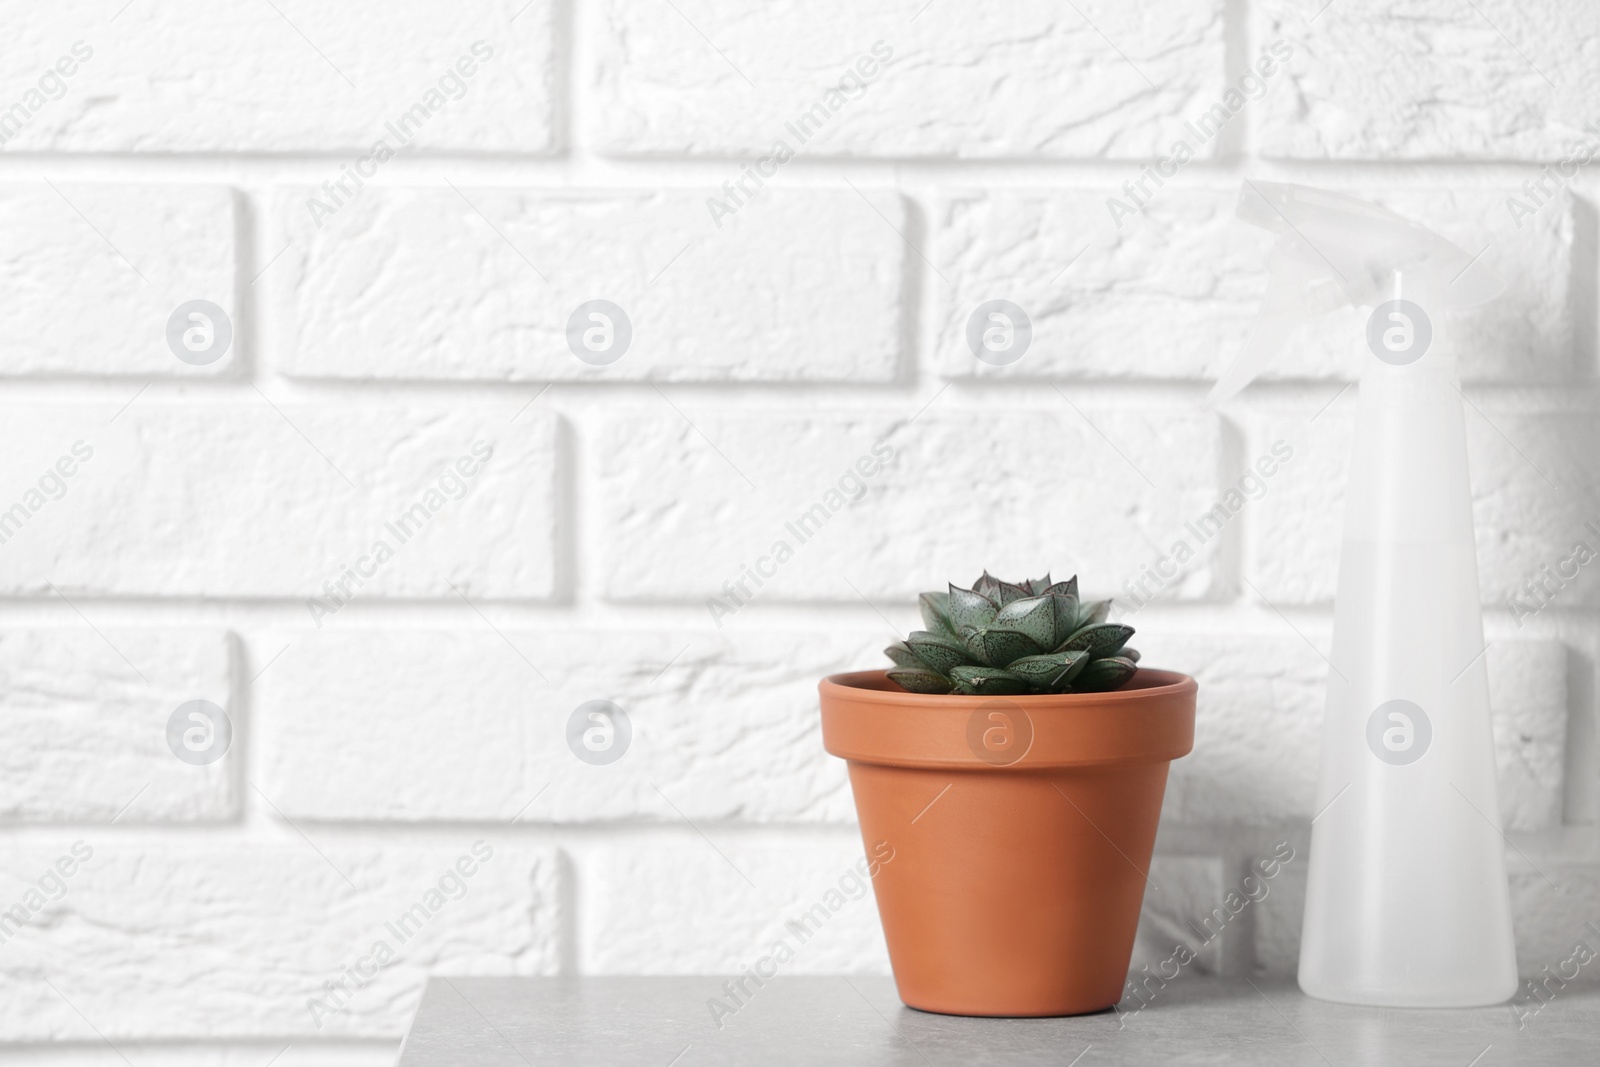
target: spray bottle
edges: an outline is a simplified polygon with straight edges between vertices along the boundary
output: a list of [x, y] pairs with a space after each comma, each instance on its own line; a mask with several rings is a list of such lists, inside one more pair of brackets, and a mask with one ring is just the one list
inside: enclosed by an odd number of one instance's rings
[[1351, 461], [1298, 978], [1303, 992], [1321, 999], [1377, 1006], [1474, 1006], [1502, 1002], [1514, 993], [1517, 977], [1497, 794], [1462, 403], [1444, 313], [1488, 302], [1503, 288], [1483, 265], [1446, 239], [1375, 204], [1304, 187], [1247, 181], [1240, 198], [1240, 217], [1279, 235], [1269, 268], [1273, 279], [1254, 335], [1212, 392], [1213, 405], [1235, 394], [1253, 379], [1304, 320], [1347, 304], [1372, 308], [1363, 336], [1351, 336], [1347, 347], [1361, 356], [1360, 396]]

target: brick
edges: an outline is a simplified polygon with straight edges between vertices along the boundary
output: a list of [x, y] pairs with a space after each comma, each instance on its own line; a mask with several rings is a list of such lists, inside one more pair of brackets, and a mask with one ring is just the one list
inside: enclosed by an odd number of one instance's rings
[[[1319, 653], [1285, 628], [1285, 636], [1219, 637], [1166, 633], [1136, 638], [1145, 663], [1194, 675], [1200, 683], [1194, 751], [1172, 765], [1163, 815], [1173, 823], [1270, 826], [1305, 822], [1315, 814], [1319, 746], [1325, 703], [1327, 666]], [[1490, 704], [1496, 741], [1502, 821], [1508, 832], [1543, 831], [1561, 825], [1567, 719], [1566, 648], [1554, 641], [1492, 641], [1486, 655]]]
[[[1554, 578], [1543, 578], [1543, 568], [1559, 569], [1580, 541], [1600, 554], [1600, 538], [1587, 524], [1600, 525], [1600, 502], [1592, 475], [1579, 458], [1595, 454], [1600, 427], [1590, 414], [1578, 412], [1504, 412], [1473, 398], [1465, 407], [1465, 423], [1472, 476], [1480, 584], [1483, 601], [1524, 617], [1538, 614], [1540, 602], [1573, 608], [1600, 602], [1600, 569], [1592, 565], [1566, 567], [1574, 577], [1557, 588]], [[1344, 496], [1354, 418], [1348, 397], [1307, 425], [1314, 413], [1264, 415], [1258, 422], [1260, 439], [1289, 438], [1295, 443], [1297, 457], [1253, 511], [1252, 558], [1246, 561], [1246, 573], [1265, 597], [1278, 604], [1329, 602], [1336, 591]], [[1551, 583], [1549, 595], [1537, 596], [1525, 585], [1542, 579]]]
[[[145, 376], [209, 376], [223, 373], [240, 360], [241, 330], [236, 295], [235, 202], [231, 189], [203, 185], [159, 186], [58, 183], [0, 187], [0, 266], [7, 278], [7, 297], [0, 309], [0, 375]], [[167, 341], [168, 322], [181, 305], [204, 299], [223, 309], [233, 333], [232, 343], [216, 361], [199, 366], [177, 358]]]
[[1297, 972], [1309, 866], [1309, 848], [1296, 845], [1301, 858], [1285, 866], [1273, 883], [1273, 892], [1261, 902], [1254, 915], [1255, 951], [1257, 966], [1270, 974], [1293, 974]]
[[1191, 674], [1199, 683], [1194, 751], [1171, 765], [1163, 818], [1179, 824], [1273, 825], [1308, 820], [1314, 814], [1326, 673], [1324, 660], [1292, 633], [1255, 635], [1244, 641], [1237, 632], [1225, 638], [1190, 634], [1139, 635], [1136, 642], [1147, 664]]
[[[936, 368], [945, 378], [1214, 379], [1237, 357], [1252, 329], [1267, 284], [1268, 236], [1234, 217], [1239, 190], [1156, 189], [1142, 215], [1121, 217], [1119, 227], [1108, 211], [1108, 197], [1126, 195], [1111, 187], [1103, 190], [1005, 191], [952, 195], [936, 206], [934, 263], [951, 284], [938, 287]], [[1467, 380], [1524, 382], [1570, 378], [1574, 368], [1571, 298], [1575, 228], [1572, 199], [1564, 193], [1521, 225], [1505, 210], [1503, 192], [1472, 190], [1388, 191], [1350, 190], [1438, 230], [1470, 253], [1484, 252], [1474, 270], [1492, 270], [1508, 284], [1505, 294], [1486, 307], [1453, 315], [1447, 322]], [[1351, 308], [1316, 319], [1296, 333], [1262, 378], [1354, 378], [1358, 372], [1369, 310]], [[979, 359], [968, 344], [968, 322], [983, 302], [1006, 299], [1022, 308], [1032, 324], [1032, 341], [1020, 359], [1001, 367]]]
[[[324, 584], [337, 583], [348, 566], [372, 571], [372, 577], [344, 585], [357, 598], [391, 596], [544, 598], [555, 589], [557, 433], [555, 419], [528, 412], [512, 423], [505, 408], [461, 410], [273, 403], [263, 395], [254, 400], [170, 405], [136, 399], [119, 415], [111, 404], [13, 407], [0, 415], [17, 446], [4, 455], [4, 515], [19, 517], [0, 528], [9, 560], [1, 592], [35, 594], [87, 592], [124, 595], [273, 596], [335, 604]], [[54, 500], [33, 488], [77, 442], [91, 452]], [[464, 479], [453, 466], [464, 457], [474, 474]], [[486, 463], [472, 452], [476, 441], [492, 451]]]
[[1304, 6], [1289, 0], [1269, 0], [1255, 8], [1253, 34], [1259, 40], [1285, 39], [1295, 50], [1289, 65], [1290, 82], [1261, 102], [1254, 133], [1259, 151], [1269, 156], [1297, 158], [1388, 159], [1555, 159], [1567, 157], [1575, 141], [1596, 142], [1578, 128], [1594, 117], [1583, 92], [1593, 76], [1593, 50], [1600, 41], [1600, 25], [1591, 9], [1554, 0], [1485, 0], [1477, 5], [1457, 6], [1445, 0], [1421, 0], [1407, 5], [1403, 18], [1376, 0], [1335, 4], [1310, 19]]
[[[1262, 242], [1233, 216], [1234, 195], [1227, 191], [1175, 190], [1159, 193], [1144, 216], [1125, 220], [1119, 230], [1107, 212], [1108, 197], [1123, 195], [1111, 188], [1054, 192], [1006, 191], [953, 195], [935, 208], [937, 240], [934, 260], [952, 284], [935, 290], [939, 298], [937, 365], [945, 377], [1194, 378], [1216, 375], [1246, 337], [1260, 297]], [[1032, 323], [1032, 342], [1019, 360], [1002, 368], [977, 359], [968, 342], [968, 321], [980, 304], [1006, 298], [1021, 307]]]
[[[278, 195], [276, 246], [291, 249], [266, 272], [279, 359], [288, 373], [299, 377], [584, 380], [888, 381], [898, 373], [902, 313], [905, 207], [898, 199], [877, 198], [888, 225], [852, 192], [775, 192], [732, 217], [713, 221], [700, 197], [677, 194], [561, 194], [475, 189], [368, 190], [319, 227], [308, 221], [303, 192]], [[632, 326], [628, 347], [614, 363], [593, 366], [569, 347], [568, 324], [580, 305], [601, 297], [621, 307]]]
[[[887, 954], [870, 883], [854, 869], [867, 861], [860, 836], [788, 842], [776, 845], [739, 841], [711, 830], [711, 842], [692, 835], [679, 843], [628, 843], [602, 848], [579, 877], [587, 909], [579, 948], [583, 974], [734, 974], [754, 965], [782, 939], [794, 956], [778, 966], [779, 974], [889, 974]], [[810, 912], [815, 917], [805, 939], [785, 926]], [[825, 923], [812, 909], [819, 905], [830, 913]]]
[[[511, 6], [479, 0], [445, 7], [416, 0], [392, 4], [363, 0], [336, 8], [297, 2], [218, 6], [163, 0], [112, 12], [85, 0], [70, 1], [29, 11], [0, 87], [0, 102], [25, 104], [3, 145], [11, 152], [268, 152], [335, 151], [367, 155], [382, 138], [390, 151], [549, 152], [557, 146], [552, 6], [542, 0]], [[60, 58], [81, 57], [62, 89], [48, 78], [43, 99], [29, 97]], [[341, 175], [340, 162], [327, 166], [330, 180]]]
[[[92, 854], [9, 940], [0, 963], [0, 985], [12, 1007], [2, 1027], [5, 1041], [97, 1041], [96, 1030], [107, 1038], [400, 1037], [428, 973], [550, 974], [559, 967], [563, 907], [556, 854], [511, 843], [494, 828], [462, 832], [438, 843], [344, 844], [322, 838], [314, 849], [286, 827], [280, 839], [251, 842], [142, 841], [85, 833], [80, 840]], [[52, 846], [38, 840], [6, 843], [0, 900], [20, 903], [74, 841], [66, 836]], [[358, 989], [346, 972], [372, 955], [382, 941], [391, 959]], [[445, 877], [480, 838], [492, 852], [467, 879]], [[324, 983], [343, 979], [351, 990], [335, 1003]], [[420, 902], [424, 911], [405, 927], [388, 928]], [[426, 897], [446, 879], [438, 900]]]
[[[759, 588], [745, 579], [754, 599], [859, 602], [859, 596], [911, 599], [936, 577], [969, 581], [985, 568], [1004, 576], [1052, 570], [1064, 577], [1082, 567], [1086, 592], [1115, 589], [1122, 577], [1136, 575], [1186, 520], [1210, 507], [1220, 450], [1219, 427], [1211, 415], [1089, 410], [1081, 414], [1063, 399], [1052, 410], [951, 410], [943, 399], [924, 414], [711, 414], [686, 405], [681, 415], [662, 404], [611, 419], [596, 442], [607, 597], [616, 601], [717, 598], [726, 610], [740, 596], [723, 587], [743, 577], [743, 566], [773, 571]], [[1204, 552], [1179, 593], [1190, 598], [1207, 596], [1221, 581]]]
[[1551, 641], [1491, 642], [1486, 657], [1497, 758], [1502, 825], [1507, 832], [1532, 832], [1559, 827], [1563, 821], [1569, 699], [1567, 686], [1568, 652], [1562, 643]]
[[1287, 440], [1295, 450], [1291, 471], [1285, 470], [1250, 515], [1251, 550], [1244, 564], [1247, 579], [1272, 603], [1331, 603], [1337, 586], [1338, 560], [1343, 534], [1343, 505], [1354, 422], [1349, 397], [1332, 400], [1334, 406], [1320, 412], [1309, 410], [1293, 416], [1275, 411], [1252, 421], [1255, 441]]
[[13, 820], [131, 823], [223, 819], [236, 814], [235, 763], [247, 728], [236, 707], [230, 711], [234, 740], [227, 754], [211, 764], [193, 765], [176, 759], [166, 740], [167, 721], [183, 703], [205, 699], [227, 710], [230, 704], [230, 638], [219, 631], [103, 628], [104, 637], [82, 625], [76, 628], [0, 631], [0, 716], [5, 722], [5, 744], [0, 747], [0, 815]]
[[[815, 685], [826, 674], [887, 664], [879, 650], [888, 641], [876, 628], [832, 627], [830, 632], [715, 632], [708, 627], [673, 631], [501, 628], [502, 636], [483, 626], [451, 631], [302, 630], [263, 637], [264, 650], [286, 649], [254, 685], [265, 732], [262, 758], [273, 799], [290, 818], [365, 820], [469, 820], [521, 818], [525, 822], [732, 820], [756, 822], [851, 822], [854, 816], [843, 763], [824, 753]], [[632, 728], [631, 742], [614, 764], [583, 763], [567, 746], [568, 717], [590, 700], [610, 700], [623, 709]]]
[[[1600, 948], [1600, 865], [1538, 857], [1529, 863], [1511, 859], [1509, 877], [1517, 941], [1519, 974], [1526, 980], [1542, 981], [1550, 975], [1571, 977], [1575, 968], [1571, 962], [1576, 944], [1586, 944], [1590, 961], [1579, 968], [1573, 983], [1593, 987], [1600, 982], [1600, 965], [1593, 960]], [[1550, 1024], [1561, 1017], [1561, 986], [1554, 982], [1547, 989], [1557, 995], [1539, 1014], [1539, 1025]], [[1526, 1010], [1539, 1007], [1524, 984], [1512, 1001]], [[1541, 990], [1541, 999], [1549, 995]]]
[[1216, 974], [1221, 970], [1224, 948], [1231, 940], [1228, 926], [1214, 922], [1208, 930], [1204, 922], [1223, 901], [1225, 893], [1223, 863], [1218, 857], [1155, 856], [1152, 860], [1129, 972], [1129, 980], [1135, 980], [1145, 966], [1154, 974], [1170, 974], [1173, 964], [1166, 964], [1182, 945], [1194, 958], [1190, 963], [1181, 965], [1185, 974]]
[[603, 150], [620, 153], [766, 155], [780, 139], [799, 154], [874, 156], [1142, 158], [1169, 149], [1194, 101], [1220, 99], [1224, 86], [1223, 4], [1163, 4], [1158, 17], [1113, 5], [1097, 6], [1088, 19], [1047, 5], [982, 3], [942, 11], [919, 0], [899, 0], [867, 10], [837, 2], [820, 7], [764, 9], [759, 19], [744, 10], [691, 3], [681, 11], [609, 1], [596, 18], [591, 139]]

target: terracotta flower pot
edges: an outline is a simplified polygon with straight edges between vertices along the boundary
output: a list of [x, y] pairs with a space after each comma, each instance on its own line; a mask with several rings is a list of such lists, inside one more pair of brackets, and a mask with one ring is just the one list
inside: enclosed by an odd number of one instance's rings
[[1197, 682], [1183, 674], [1142, 669], [1117, 692], [996, 697], [909, 694], [877, 670], [837, 675], [820, 682], [824, 747], [846, 760], [867, 852], [880, 857], [874, 888], [900, 997], [910, 1007], [947, 1014], [989, 1016], [1052, 1016], [1104, 1010], [1119, 1001], [1125, 983], [1170, 761], [1191, 751]]

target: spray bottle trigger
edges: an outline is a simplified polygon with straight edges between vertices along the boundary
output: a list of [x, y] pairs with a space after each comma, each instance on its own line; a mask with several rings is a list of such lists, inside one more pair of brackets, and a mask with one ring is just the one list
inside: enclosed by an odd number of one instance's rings
[[1207, 398], [1207, 407], [1217, 407], [1234, 397], [1255, 379], [1286, 345], [1293, 332], [1303, 321], [1348, 303], [1338, 286], [1332, 283], [1326, 270], [1302, 256], [1286, 242], [1280, 241], [1274, 249], [1268, 264], [1268, 276], [1273, 279], [1262, 299], [1254, 329], [1240, 354], [1219, 378]]

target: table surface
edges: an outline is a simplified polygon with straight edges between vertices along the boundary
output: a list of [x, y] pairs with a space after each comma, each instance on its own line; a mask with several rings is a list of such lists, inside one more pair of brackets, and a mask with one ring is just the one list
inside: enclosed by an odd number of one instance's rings
[[1224, 979], [1187, 974], [1170, 982], [1141, 1009], [1059, 1019], [972, 1019], [923, 1013], [904, 1007], [887, 977], [777, 977], [751, 993], [732, 1014], [713, 1013], [713, 998], [733, 1008], [720, 977], [431, 977], [400, 1055], [400, 1067], [524, 1067], [547, 1064], [689, 1067], [706, 1064], [950, 1065], [967, 1063], [1081, 1065], [1174, 1063], [1232, 1065], [1446, 1065], [1450, 1067], [1600, 1063], [1600, 987], [1568, 986], [1546, 1003], [1523, 1003], [1521, 1019], [1510, 1006], [1456, 1010], [1363, 1008], [1311, 1000], [1286, 979]]

